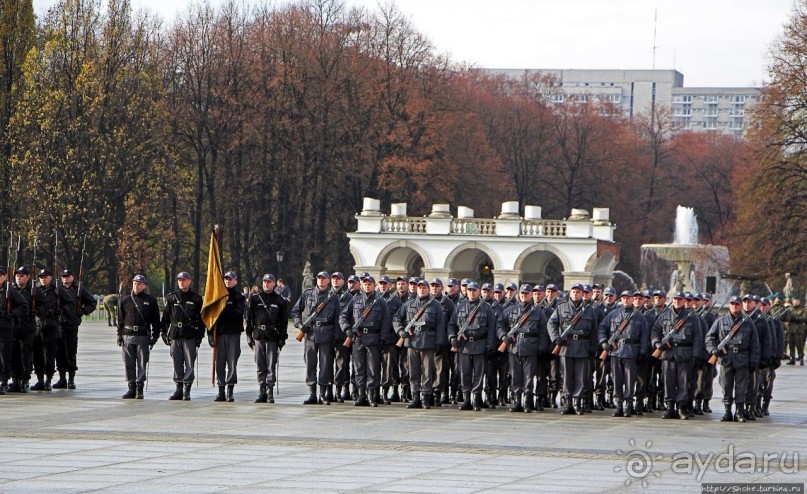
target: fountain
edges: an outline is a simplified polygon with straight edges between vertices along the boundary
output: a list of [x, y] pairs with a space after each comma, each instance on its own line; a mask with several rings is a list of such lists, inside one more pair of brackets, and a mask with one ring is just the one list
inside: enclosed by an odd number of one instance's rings
[[661, 288], [669, 292], [684, 291], [697, 292], [712, 291], [717, 305], [727, 299], [733, 287], [733, 282], [722, 279], [720, 272], [728, 272], [729, 255], [727, 247], [699, 243], [697, 219], [692, 208], [678, 206], [676, 214], [674, 242], [670, 244], [645, 244], [641, 246], [642, 257], [640, 263], [641, 278], [643, 283], [652, 288]]

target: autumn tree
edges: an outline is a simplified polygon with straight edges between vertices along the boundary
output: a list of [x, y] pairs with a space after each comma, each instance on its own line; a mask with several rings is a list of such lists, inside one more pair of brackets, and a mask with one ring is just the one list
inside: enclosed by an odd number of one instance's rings
[[804, 253], [807, 248], [807, 231], [804, 227], [807, 216], [807, 127], [804, 116], [807, 109], [807, 2], [800, 0], [795, 4], [792, 16], [772, 48], [769, 70], [770, 82], [763, 90], [761, 101], [754, 108], [749, 147], [754, 152], [747, 165], [736, 169], [736, 181], [739, 192], [737, 219], [733, 229], [732, 256], [733, 270], [756, 273], [775, 283], [781, 283], [783, 272], [807, 274], [807, 263]]
[[60, 238], [58, 258], [52, 261], [62, 267], [78, 268], [83, 238], [86, 234], [87, 247], [85, 265], [98, 275], [105, 274], [105, 278], [95, 278], [112, 290], [116, 285], [119, 267], [142, 270], [149, 256], [143, 237], [155, 221], [153, 209], [138, 206], [148, 203], [151, 196], [154, 168], [165, 164], [168, 156], [162, 131], [165, 118], [153, 44], [157, 26], [149, 17], [132, 18], [128, 0], [111, 0], [102, 13], [98, 2], [83, 0], [65, 0], [50, 11], [43, 26], [46, 41], [41, 49], [32, 49], [24, 65], [18, 104], [11, 121], [13, 152], [11, 159], [13, 187], [30, 192], [31, 204], [22, 204], [19, 221], [31, 237], [38, 236], [41, 252], [53, 252], [54, 235]]

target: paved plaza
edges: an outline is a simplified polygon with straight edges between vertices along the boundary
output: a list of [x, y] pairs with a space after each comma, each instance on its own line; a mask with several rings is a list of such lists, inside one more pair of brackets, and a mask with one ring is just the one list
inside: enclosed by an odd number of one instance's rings
[[403, 404], [360, 409], [349, 403], [324, 406], [302, 406], [308, 392], [303, 380], [302, 345], [291, 338], [280, 356], [280, 391], [275, 404], [253, 404], [257, 391], [253, 358], [244, 338], [235, 403], [213, 403], [216, 388], [210, 384], [211, 350], [204, 341], [191, 402], [168, 402], [173, 388], [168, 350], [160, 341], [153, 351], [146, 400], [120, 400], [126, 390], [119, 347], [115, 346], [115, 331], [104, 323], [85, 323], [80, 329], [78, 389], [0, 396], [0, 492], [257, 492], [541, 492], [701, 492], [702, 482], [804, 483], [807, 478], [807, 367], [781, 366], [769, 417], [750, 424], [721, 423], [722, 407], [716, 395], [711, 415], [688, 420], [661, 420], [659, 412], [642, 417], [612, 418], [609, 411], [563, 418], [556, 410], [514, 414], [502, 409], [460, 413], [455, 407], [408, 411]]

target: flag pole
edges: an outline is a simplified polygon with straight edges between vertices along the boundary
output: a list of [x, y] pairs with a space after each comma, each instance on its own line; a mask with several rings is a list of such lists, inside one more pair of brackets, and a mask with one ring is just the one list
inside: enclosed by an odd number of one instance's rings
[[[211, 384], [215, 387], [216, 363], [217, 350], [216, 347], [216, 328], [214, 324], [212, 328], [213, 344], [212, 352], [211, 373]], [[217, 254], [221, 253], [218, 243], [219, 229], [219, 225], [214, 225], [213, 232], [217, 248]], [[221, 272], [218, 273], [221, 275]]]

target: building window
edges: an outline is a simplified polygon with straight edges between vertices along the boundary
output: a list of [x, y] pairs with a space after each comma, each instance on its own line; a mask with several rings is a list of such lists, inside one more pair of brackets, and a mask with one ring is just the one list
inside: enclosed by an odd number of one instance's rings
[[706, 96], [704, 100], [708, 103], [717, 103], [719, 98], [718, 96]]
[[685, 103], [691, 103], [692, 101], [692, 96], [690, 95], [686, 95], [682, 96], [682, 101]]
[[735, 96], [734, 97], [734, 103], [738, 103], [743, 104], [745, 103], [745, 98], [747, 98], [743, 95], [737, 95]]

